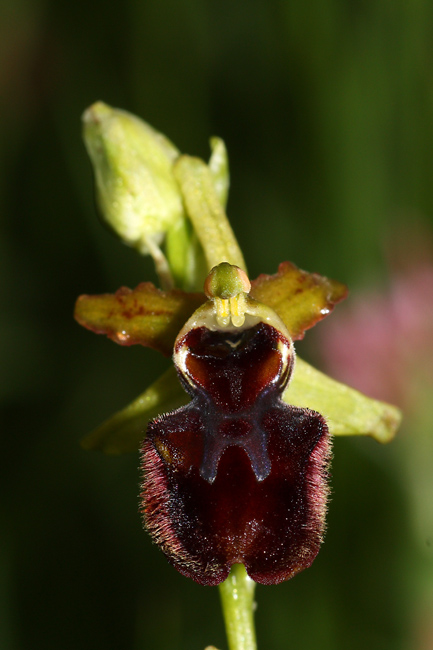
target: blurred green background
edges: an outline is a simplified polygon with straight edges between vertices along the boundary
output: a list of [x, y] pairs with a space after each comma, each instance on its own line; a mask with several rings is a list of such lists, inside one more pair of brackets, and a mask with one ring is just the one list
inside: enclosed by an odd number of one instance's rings
[[[427, 0], [385, 2], [378, 0], [253, 0], [249, 3], [201, 0], [82, 1], [4, 0], [0, 8], [0, 265], [1, 439], [0, 649], [5, 650], [202, 650], [208, 643], [226, 649], [217, 589], [200, 587], [175, 572], [141, 529], [137, 501], [139, 475], [137, 456], [110, 458], [80, 450], [79, 439], [113, 412], [133, 399], [167, 364], [155, 352], [136, 348], [121, 348], [76, 326], [71, 315], [78, 294], [107, 292], [155, 278], [151, 263], [122, 245], [99, 224], [94, 207], [91, 169], [80, 136], [80, 115], [89, 104], [99, 99], [137, 114], [168, 135], [182, 151], [208, 158], [208, 136], [223, 136], [229, 150], [232, 183], [228, 211], [252, 275], [275, 272], [280, 261], [290, 259], [302, 267], [345, 281], [355, 294], [362, 287], [387, 284], [386, 243], [396, 229], [431, 228], [433, 214], [433, 5]], [[328, 532], [325, 544], [312, 568], [282, 586], [257, 588], [257, 629], [260, 649], [337, 650], [428, 650], [433, 648], [433, 537], [418, 543], [411, 516], [411, 487], [403, 471], [402, 439], [411, 433], [410, 418], [396, 442], [385, 448], [370, 440], [336, 440]], [[313, 359], [307, 338], [298, 349]], [[433, 419], [424, 418], [428, 433]]]

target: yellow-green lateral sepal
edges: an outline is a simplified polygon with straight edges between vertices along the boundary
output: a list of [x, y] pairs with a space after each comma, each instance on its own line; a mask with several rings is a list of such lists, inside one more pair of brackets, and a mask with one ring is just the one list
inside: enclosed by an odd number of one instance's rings
[[174, 164], [173, 170], [180, 187], [187, 213], [192, 223], [205, 254], [208, 270], [224, 261], [246, 270], [244, 259], [221, 203], [215, 187], [215, 180], [209, 168], [201, 159], [183, 155], [178, 158]]
[[148, 421], [164, 413], [184, 405], [189, 401], [189, 397], [180, 385], [174, 366], [170, 368], [129, 405], [108, 419], [81, 441], [82, 447], [88, 450], [100, 450], [107, 454], [116, 455], [137, 451], [140, 443], [144, 438]]
[[149, 282], [139, 284], [135, 289], [121, 288], [115, 294], [83, 295], [78, 298], [75, 308], [74, 317], [81, 325], [98, 334], [105, 334], [116, 343], [126, 346], [138, 344], [158, 350], [166, 356], [171, 356], [175, 338], [181, 328], [191, 315], [206, 299], [203, 293], [189, 293], [179, 290], [161, 291]]
[[294, 340], [298, 340], [303, 338], [305, 330], [312, 327], [330, 313], [336, 304], [345, 298], [347, 294], [347, 287], [343, 284], [314, 273], [309, 273], [300, 269], [291, 262], [284, 262], [279, 265], [278, 272], [273, 275], [262, 274], [251, 283], [251, 297], [271, 307], [283, 321]]
[[301, 407], [306, 407], [319, 412], [326, 418], [330, 432], [334, 435], [368, 435], [382, 443], [386, 443], [393, 439], [400, 423], [402, 415], [399, 409], [389, 404], [370, 398], [355, 390], [331, 378], [317, 370], [297, 356], [294, 373], [290, 384], [283, 395], [283, 399], [286, 403]]

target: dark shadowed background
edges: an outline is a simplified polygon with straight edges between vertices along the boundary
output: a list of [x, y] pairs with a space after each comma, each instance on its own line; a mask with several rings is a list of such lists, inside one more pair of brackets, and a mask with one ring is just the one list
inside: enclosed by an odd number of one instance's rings
[[[229, 150], [232, 184], [228, 212], [253, 278], [260, 272], [273, 273], [283, 259], [348, 283], [353, 302], [368, 289], [386, 296], [393, 279], [392, 252], [396, 238], [401, 250], [416, 231], [427, 242], [433, 219], [433, 7], [429, 0], [384, 2], [344, 0], [253, 0], [249, 3], [202, 0], [103, 1], [5, 0], [0, 9], [0, 270], [1, 438], [0, 649], [5, 650], [202, 650], [208, 643], [226, 649], [217, 588], [203, 588], [177, 574], [141, 529], [137, 501], [139, 475], [137, 455], [113, 458], [82, 451], [78, 439], [133, 398], [168, 365], [154, 352], [136, 347], [122, 348], [77, 326], [71, 315], [78, 294], [110, 292], [155, 277], [150, 262], [118, 242], [98, 221], [94, 207], [91, 169], [80, 137], [80, 113], [98, 99], [138, 114], [169, 137], [182, 151], [208, 158], [210, 135], [222, 136]], [[415, 447], [425, 462], [432, 448], [432, 406], [417, 392], [398, 440], [384, 448], [370, 439], [336, 439], [327, 540], [313, 567], [286, 584], [257, 588], [257, 622], [259, 647], [264, 650], [428, 650], [433, 648], [433, 527], [429, 515], [433, 494], [428, 470], [419, 482], [416, 461], [408, 472], [405, 461]], [[308, 359], [325, 364], [319, 327], [297, 347]], [[409, 370], [398, 363], [393, 372], [410, 382]], [[419, 506], [425, 527], [412, 515]], [[329, 323], [345, 311], [339, 306]], [[417, 265], [417, 245], [410, 261]]]

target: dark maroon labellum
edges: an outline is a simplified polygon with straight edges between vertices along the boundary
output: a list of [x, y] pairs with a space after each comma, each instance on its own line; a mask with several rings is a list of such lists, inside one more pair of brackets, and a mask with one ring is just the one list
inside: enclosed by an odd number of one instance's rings
[[243, 563], [252, 579], [262, 584], [274, 584], [287, 579], [311, 564], [318, 552], [324, 531], [327, 494], [327, 469], [330, 452], [329, 433], [323, 417], [316, 412], [286, 405], [280, 397], [289, 380], [294, 360], [291, 342], [275, 327], [263, 321], [250, 327], [228, 330], [197, 327], [189, 330], [176, 342], [174, 360], [184, 387], [193, 398], [189, 405], [151, 421], [142, 449], [142, 509], [145, 525], [170, 562], [183, 574], [202, 584], [215, 585], [225, 580], [233, 563]]

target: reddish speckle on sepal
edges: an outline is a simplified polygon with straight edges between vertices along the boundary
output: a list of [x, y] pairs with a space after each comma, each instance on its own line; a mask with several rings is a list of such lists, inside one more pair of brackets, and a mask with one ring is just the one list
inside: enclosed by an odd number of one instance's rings
[[225, 580], [233, 563], [243, 563], [252, 579], [263, 584], [275, 584], [291, 577], [311, 564], [318, 552], [324, 532], [327, 495], [327, 470], [330, 454], [330, 438], [323, 416], [315, 412], [285, 405], [280, 399], [292, 369], [291, 345], [282, 333], [268, 324], [260, 323], [254, 327], [238, 332], [211, 331], [203, 327], [191, 330], [177, 345], [176, 359], [181, 360], [180, 375], [185, 387], [193, 398], [190, 404], [151, 422], [141, 451], [143, 476], [141, 505], [145, 525], [170, 562], [183, 574], [202, 584], [213, 585]]

